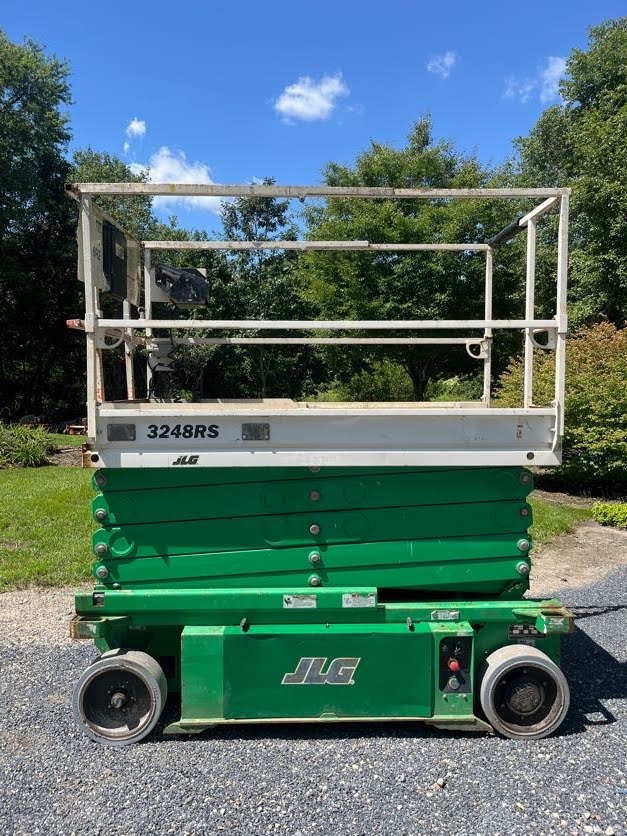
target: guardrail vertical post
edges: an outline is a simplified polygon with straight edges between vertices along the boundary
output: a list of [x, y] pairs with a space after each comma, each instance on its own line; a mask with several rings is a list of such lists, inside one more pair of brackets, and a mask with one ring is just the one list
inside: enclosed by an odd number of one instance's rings
[[568, 262], [569, 194], [562, 194], [560, 202], [557, 256], [557, 276], [556, 317], [558, 326], [556, 350], [555, 400], [557, 411], [557, 419], [556, 434], [561, 437], [564, 430], [566, 338], [568, 324], [566, 299]]
[[[133, 333], [131, 328], [125, 330], [126, 339], [124, 341], [125, 362], [127, 397], [130, 400], [135, 400], [134, 361], [134, 352]], [[131, 319], [131, 305], [128, 299], [123, 299], [123, 319]]]
[[[483, 401], [486, 406], [490, 406], [491, 392], [491, 352], [492, 348], [493, 332], [492, 328], [486, 328], [484, 331], [484, 340], [487, 346], [487, 352], [484, 363]], [[489, 248], [486, 253], [485, 288], [485, 311], [484, 315], [486, 320], [492, 320], [493, 276], [493, 250]]]
[[87, 411], [88, 433], [89, 438], [96, 439], [96, 407], [98, 399], [98, 366], [96, 346], [97, 326], [97, 297], [92, 274], [91, 210], [92, 204], [91, 195], [83, 194], [80, 200], [80, 212], [82, 239], [82, 251], [85, 298], [85, 323], [86, 347]]
[[[152, 296], [151, 273], [151, 250], [145, 247], [144, 252], [144, 299], [145, 315], [146, 319], [152, 319]], [[147, 364], [146, 369], [147, 393], [148, 398], [152, 397], [153, 379], [153, 371], [150, 362], [150, 352], [147, 352], [146, 359]], [[146, 338], [152, 337], [152, 328], [147, 328], [145, 334]]]
[[[527, 226], [526, 286], [525, 319], [530, 320], [534, 319], [535, 303], [535, 271], [536, 241], [536, 219], [529, 219]], [[532, 329], [528, 327], [525, 331], [524, 356], [524, 394], [523, 403], [524, 407], [531, 407], [533, 403], [533, 354], [534, 348], [532, 338]]]

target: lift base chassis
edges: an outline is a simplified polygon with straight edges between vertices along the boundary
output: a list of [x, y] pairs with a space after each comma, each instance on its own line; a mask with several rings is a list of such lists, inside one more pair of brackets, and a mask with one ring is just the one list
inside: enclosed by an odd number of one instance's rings
[[92, 638], [102, 653], [121, 646], [144, 650], [159, 661], [169, 674], [169, 689], [181, 691], [181, 719], [165, 728], [165, 733], [197, 733], [218, 724], [253, 722], [319, 722], [385, 720], [421, 720], [444, 729], [491, 731], [491, 726], [475, 715], [477, 678], [489, 654], [507, 644], [535, 645], [557, 663], [561, 635], [572, 631], [573, 615], [556, 600], [398, 603], [378, 604], [375, 588], [353, 588], [349, 590], [298, 588], [287, 591], [271, 589], [230, 592], [200, 590], [79, 594], [76, 605], [83, 612], [70, 623], [73, 638]]
[[253, 479], [251, 469], [107, 469], [95, 473], [92, 515], [102, 526], [93, 535], [95, 589], [77, 594], [71, 636], [92, 639], [103, 655], [82, 677], [75, 693], [75, 713], [92, 738], [119, 745], [140, 739], [156, 725], [168, 693], [181, 693], [181, 718], [166, 728], [167, 733], [194, 733], [221, 723], [422, 720], [439, 727], [485, 731], [493, 727], [512, 737], [541, 737], [558, 727], [568, 706], [568, 687], [558, 667], [561, 635], [572, 631], [573, 617], [557, 600], [528, 600], [531, 508], [526, 499], [533, 486], [532, 474], [521, 468], [372, 468], [264, 468]]

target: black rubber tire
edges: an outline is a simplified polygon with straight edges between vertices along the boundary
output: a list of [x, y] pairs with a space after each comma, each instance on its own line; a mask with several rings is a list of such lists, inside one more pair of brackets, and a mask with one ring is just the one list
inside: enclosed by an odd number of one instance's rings
[[541, 739], [553, 733], [559, 726], [567, 714], [570, 702], [570, 693], [567, 681], [562, 671], [546, 654], [534, 647], [523, 645], [511, 645], [499, 649], [491, 654], [484, 665], [479, 694], [481, 706], [486, 717], [498, 733], [510, 739]]
[[[82, 674], [74, 688], [73, 701], [74, 717], [79, 727], [96, 742], [111, 746], [123, 746], [138, 742], [147, 736], [155, 726], [164, 708], [167, 697], [167, 682], [162, 669], [155, 659], [142, 651], [117, 649], [105, 653]], [[123, 704], [115, 705], [116, 700]]]

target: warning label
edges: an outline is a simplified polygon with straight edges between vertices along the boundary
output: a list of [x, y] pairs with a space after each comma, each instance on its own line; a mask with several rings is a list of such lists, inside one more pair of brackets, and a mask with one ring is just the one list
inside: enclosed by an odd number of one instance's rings
[[299, 595], [283, 595], [283, 607], [288, 609], [315, 608], [317, 607], [317, 595], [310, 595], [303, 594]]
[[375, 594], [373, 593], [362, 594], [356, 593], [342, 594], [342, 608], [352, 608], [375, 607], [376, 603]]

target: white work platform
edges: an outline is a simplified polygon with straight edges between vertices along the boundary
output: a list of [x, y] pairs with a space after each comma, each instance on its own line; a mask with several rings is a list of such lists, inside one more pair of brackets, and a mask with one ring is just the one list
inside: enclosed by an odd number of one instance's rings
[[[114, 184], [74, 184], [67, 189], [80, 203], [79, 236], [79, 276], [85, 283], [85, 318], [68, 323], [86, 332], [88, 438], [83, 463], [92, 467], [446, 466], [547, 466], [560, 464], [564, 417], [568, 209], [569, 189], [391, 189], [253, 185], [237, 186], [182, 184], [122, 183]], [[260, 249], [386, 251], [472, 251], [485, 261], [484, 315], [482, 319], [431, 320], [321, 321], [233, 320], [158, 318], [155, 305], [168, 301], [150, 260], [156, 251], [175, 250], [256, 250]], [[195, 196], [405, 200], [534, 199], [542, 202], [486, 241], [455, 243], [336, 241], [136, 241], [121, 230], [93, 202], [92, 195], [123, 195], [128, 200], [133, 194]], [[168, 374], [172, 348], [183, 351], [187, 345], [425, 345], [465, 351], [483, 366], [483, 395], [477, 402], [300, 402], [287, 399], [170, 401], [155, 397], [155, 375]], [[492, 317], [493, 263], [499, 247], [520, 231], [526, 233], [525, 310], [521, 319], [499, 320]], [[524, 339], [524, 370], [520, 405], [511, 409], [492, 402], [492, 341], [498, 330], [519, 331]], [[558, 212], [555, 310], [550, 318], [535, 317], [536, 225], [551, 210]], [[121, 301], [120, 316], [105, 318], [101, 309], [101, 294], [112, 290], [108, 283], [105, 250], [113, 239], [119, 256], [125, 253], [126, 285], [113, 297]], [[554, 397], [550, 406], [535, 406], [533, 395], [533, 356], [542, 350], [555, 353]], [[127, 399], [112, 401], [105, 378], [103, 354], [119, 347], [123, 350]], [[146, 355], [146, 397], [137, 396], [134, 356], [139, 349]]]
[[503, 465], [553, 465], [559, 462], [559, 451], [555, 448], [557, 417], [554, 409], [497, 409], [473, 403], [299, 403], [282, 400], [257, 402], [147, 403], [106, 403], [98, 408], [98, 431], [90, 464], [102, 467], [241, 466], [333, 466], [341, 465], [398, 466], [456, 465], [461, 466]]

